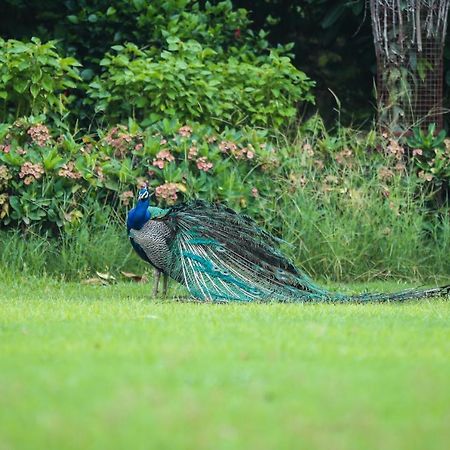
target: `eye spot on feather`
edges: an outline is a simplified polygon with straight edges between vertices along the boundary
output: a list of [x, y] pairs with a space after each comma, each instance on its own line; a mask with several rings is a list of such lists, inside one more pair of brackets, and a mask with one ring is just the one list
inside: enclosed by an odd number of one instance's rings
[[276, 279], [280, 280], [281, 281], [285, 281], [289, 278], [286, 276], [287, 274], [288, 273], [281, 269], [277, 269], [276, 273], [275, 274]]

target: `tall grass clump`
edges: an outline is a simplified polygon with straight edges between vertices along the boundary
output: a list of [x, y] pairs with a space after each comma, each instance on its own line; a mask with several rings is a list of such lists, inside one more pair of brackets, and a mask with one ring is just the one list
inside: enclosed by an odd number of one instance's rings
[[143, 271], [137, 258], [133, 253], [124, 228], [116, 221], [112, 220], [104, 224], [96, 224], [91, 221], [84, 220], [74, 229], [62, 234], [57, 238], [35, 230], [29, 230], [25, 232], [18, 230], [0, 231], [0, 266], [2, 270], [2, 277], [7, 278], [19, 275], [42, 276], [48, 276], [70, 280], [82, 280], [98, 272], [111, 274], [116, 276], [122, 271]]
[[430, 209], [433, 192], [429, 182], [415, 173], [405, 160], [403, 148], [395, 141], [388, 141], [386, 146], [374, 146], [370, 135], [359, 136], [356, 132], [341, 129], [337, 131], [339, 138], [322, 133], [318, 135], [299, 135], [293, 143], [284, 143], [281, 169], [277, 181], [277, 194], [264, 204], [266, 226], [274, 231], [288, 243], [285, 250], [299, 266], [316, 278], [327, 278], [338, 281], [363, 280], [393, 277], [412, 280], [439, 278], [448, 278], [450, 274], [450, 210], [448, 205]]

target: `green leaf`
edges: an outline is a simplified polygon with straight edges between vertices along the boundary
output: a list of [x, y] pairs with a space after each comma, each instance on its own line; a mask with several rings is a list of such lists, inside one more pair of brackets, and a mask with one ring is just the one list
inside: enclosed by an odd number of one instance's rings
[[12, 208], [16, 211], [20, 213], [21, 211], [20, 202], [17, 196], [10, 196], [9, 198], [9, 202]]
[[67, 15], [67, 19], [70, 20], [68, 21], [74, 24], [78, 24], [79, 22], [79, 20], [77, 16], [73, 15], [69, 15], [68, 17]]
[[91, 69], [85, 69], [81, 71], [81, 76], [84, 81], [89, 81], [93, 78], [95, 74], [93, 70]]
[[39, 69], [37, 70], [32, 74], [31, 79], [33, 83], [37, 83], [41, 78], [42, 77], [42, 73], [41, 69], [37, 68]]
[[19, 79], [15, 81], [13, 86], [15, 91], [19, 93], [24, 93], [27, 88], [29, 84], [30, 83], [26, 80], [23, 80]]
[[435, 147], [437, 147], [441, 146], [444, 141], [446, 137], [446, 132], [445, 130], [441, 130], [439, 134], [436, 137], [433, 143], [434, 148]]
[[54, 89], [53, 80], [49, 75], [45, 74], [42, 79], [41, 82], [42, 87], [48, 92], [52, 92]]
[[33, 97], [33, 98], [37, 98], [38, 95], [40, 91], [40, 86], [37, 84], [32, 84], [30, 88], [30, 91]]

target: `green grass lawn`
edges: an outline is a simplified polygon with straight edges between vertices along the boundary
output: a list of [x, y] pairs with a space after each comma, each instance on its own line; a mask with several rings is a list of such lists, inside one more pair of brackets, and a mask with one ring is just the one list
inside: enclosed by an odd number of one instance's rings
[[[450, 302], [435, 299], [403, 304], [364, 305], [296, 304], [203, 304], [194, 302], [152, 301], [148, 299], [149, 285], [124, 284], [103, 287], [26, 279], [0, 283], [0, 449], [257, 449], [409, 449], [445, 449], [450, 441]], [[369, 285], [371, 289], [394, 290], [400, 288], [392, 284]], [[351, 286], [357, 292], [362, 286]]]

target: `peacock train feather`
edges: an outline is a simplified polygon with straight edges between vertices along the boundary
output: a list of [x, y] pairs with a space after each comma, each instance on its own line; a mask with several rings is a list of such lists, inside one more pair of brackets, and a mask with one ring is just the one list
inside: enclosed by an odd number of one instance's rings
[[368, 302], [398, 301], [450, 295], [450, 285], [429, 289], [413, 289], [391, 294], [364, 294], [352, 296], [327, 291], [317, 285], [307, 276], [293, 265], [279, 250], [279, 241], [260, 227], [250, 218], [222, 205], [196, 201], [164, 209], [149, 206], [149, 192], [145, 186], [140, 190], [137, 206], [130, 211], [127, 220], [127, 228], [131, 243], [140, 257], [164, 274], [186, 286], [192, 296], [200, 300], [219, 301], [256, 301], [343, 302], [347, 301]]

